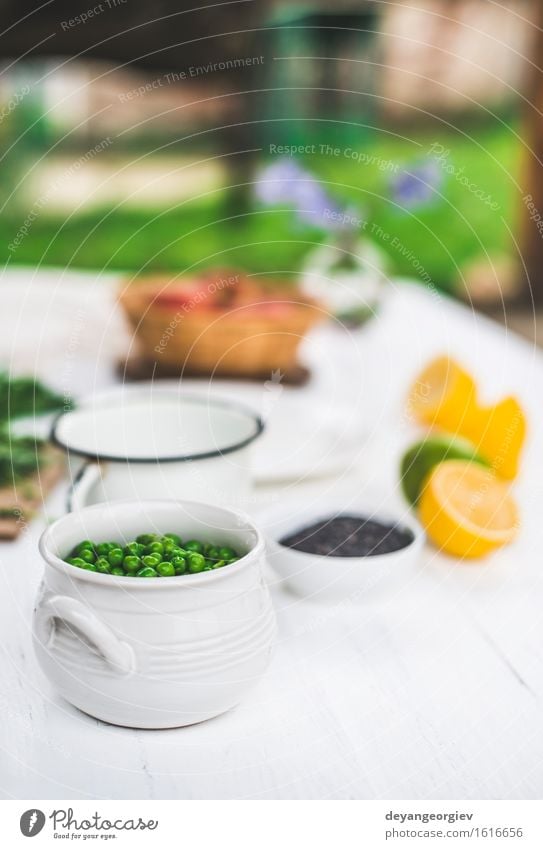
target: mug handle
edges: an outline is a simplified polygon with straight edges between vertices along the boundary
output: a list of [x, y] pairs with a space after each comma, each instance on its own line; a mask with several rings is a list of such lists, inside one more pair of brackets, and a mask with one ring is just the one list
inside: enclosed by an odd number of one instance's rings
[[81, 602], [68, 596], [54, 595], [43, 600], [39, 605], [36, 611], [36, 635], [45, 647], [52, 648], [56, 631], [55, 620], [60, 620], [77, 629], [91, 643], [110, 666], [120, 675], [128, 675], [134, 671], [135, 660], [133, 650], [127, 643], [120, 640], [109, 627], [104, 623], [87, 607]]
[[68, 513], [78, 511], [85, 507], [88, 495], [94, 485], [97, 483], [101, 476], [100, 466], [97, 462], [89, 461], [81, 468], [79, 472], [74, 478], [68, 493], [67, 504]]

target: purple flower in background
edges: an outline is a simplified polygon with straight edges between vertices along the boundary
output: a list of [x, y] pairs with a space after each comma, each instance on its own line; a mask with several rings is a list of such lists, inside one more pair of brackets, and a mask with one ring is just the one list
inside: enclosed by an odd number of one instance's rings
[[279, 160], [279, 161], [262, 169], [256, 181], [254, 189], [256, 198], [267, 205], [274, 205], [280, 203], [293, 203], [299, 180], [307, 177], [306, 172], [290, 160]]
[[356, 219], [354, 215], [346, 215], [343, 209], [339, 207], [313, 175], [291, 160], [281, 160], [262, 169], [255, 184], [255, 195], [258, 200], [267, 205], [286, 204], [293, 207], [300, 221], [326, 229], [344, 229], [352, 226], [351, 222]]
[[414, 209], [429, 204], [437, 198], [437, 192], [443, 183], [443, 172], [434, 158], [425, 161], [416, 163], [409, 167], [393, 178], [391, 187], [394, 200], [400, 205], [409, 209]]

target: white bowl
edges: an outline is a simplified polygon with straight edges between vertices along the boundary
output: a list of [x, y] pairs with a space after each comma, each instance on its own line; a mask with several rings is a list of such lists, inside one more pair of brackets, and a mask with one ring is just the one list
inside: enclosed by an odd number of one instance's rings
[[[39, 543], [46, 566], [34, 617], [34, 647], [41, 668], [65, 699], [88, 714], [114, 724], [142, 728], [164, 728], [192, 724], [230, 710], [262, 675], [270, 659], [276, 624], [268, 590], [263, 580], [264, 542], [256, 527], [239, 512], [197, 502], [148, 501], [101, 504], [65, 516], [47, 528]], [[246, 555], [235, 563], [214, 571], [169, 578], [136, 578], [105, 575], [73, 567], [62, 559], [82, 539], [127, 541], [146, 531], [162, 533], [171, 532], [234, 546]]]
[[[373, 512], [353, 505], [340, 507], [336, 504], [297, 510], [287, 506], [268, 512], [259, 522], [267, 538], [268, 560], [275, 571], [284, 581], [287, 587], [304, 598], [321, 601], [363, 600], [384, 592], [396, 593], [415, 579], [425, 541], [425, 534], [418, 522], [409, 514], [383, 510]], [[410, 531], [412, 535], [412, 541], [402, 549], [384, 554], [361, 557], [346, 557], [317, 555], [303, 552], [280, 544], [281, 539], [303, 528], [330, 517], [343, 514], [367, 516], [373, 520], [397, 525]]]

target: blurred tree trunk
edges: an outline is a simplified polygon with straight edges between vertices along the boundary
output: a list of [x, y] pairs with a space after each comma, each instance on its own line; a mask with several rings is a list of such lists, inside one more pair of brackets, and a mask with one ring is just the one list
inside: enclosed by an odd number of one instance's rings
[[[529, 104], [526, 109], [525, 126], [525, 136], [528, 148], [521, 178], [522, 206], [520, 215], [521, 225], [521, 251], [525, 266], [522, 273], [525, 278], [523, 282], [524, 301], [534, 300], [537, 304], [543, 304], [543, 7], [538, 2], [536, 23], [538, 27], [532, 59], [533, 63], [531, 82], [527, 93]], [[541, 215], [541, 224], [537, 225], [537, 215]]]

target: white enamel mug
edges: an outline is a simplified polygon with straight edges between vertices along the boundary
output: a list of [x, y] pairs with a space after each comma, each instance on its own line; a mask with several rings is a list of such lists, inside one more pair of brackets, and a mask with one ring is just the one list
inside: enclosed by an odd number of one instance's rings
[[250, 445], [263, 431], [263, 422], [257, 414], [237, 403], [218, 399], [160, 390], [150, 393], [131, 391], [61, 414], [53, 424], [51, 440], [68, 453], [72, 483], [68, 509], [78, 510], [91, 504], [115, 500], [161, 498], [187, 498], [220, 504], [244, 505], [250, 495], [251, 488]]
[[[197, 502], [137, 501], [93, 506], [64, 516], [45, 531], [39, 545], [45, 564], [44, 580], [35, 607], [33, 634], [36, 655], [45, 674], [65, 699], [90, 715], [113, 724], [142, 728], [161, 728], [183, 726], [214, 717], [232, 708], [262, 675], [270, 659], [275, 631], [275, 619], [268, 589], [263, 579], [264, 543], [260, 533], [242, 513]], [[81, 540], [126, 542], [145, 532], [178, 533], [181, 537], [231, 545], [244, 555], [236, 563], [212, 571], [167, 578], [120, 577], [78, 569], [63, 560]]]

